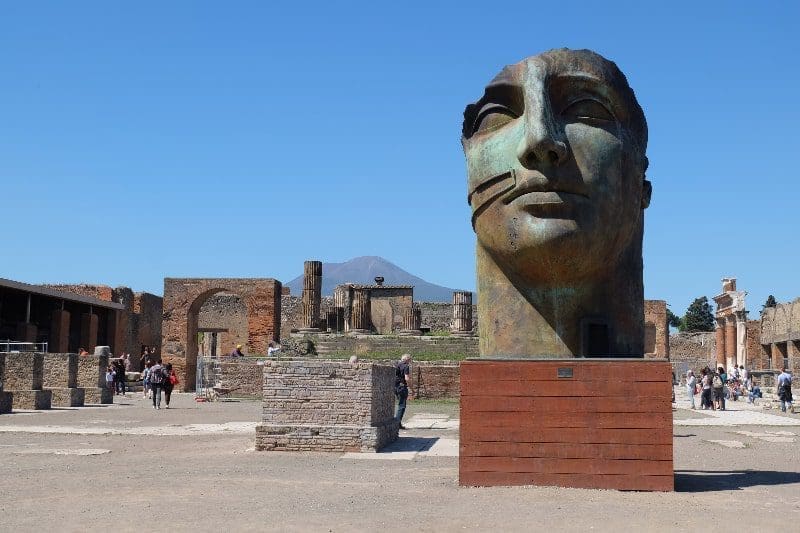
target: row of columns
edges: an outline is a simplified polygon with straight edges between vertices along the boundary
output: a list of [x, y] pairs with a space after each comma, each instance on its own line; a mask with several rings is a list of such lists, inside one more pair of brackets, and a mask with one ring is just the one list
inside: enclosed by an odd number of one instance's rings
[[745, 312], [738, 311], [722, 317], [716, 317], [715, 339], [716, 343], [716, 360], [717, 366], [722, 366], [727, 369], [731, 366], [747, 365], [746, 358], [746, 321]]
[[[63, 309], [57, 309], [52, 312], [49, 338], [48, 343], [48, 352], [65, 353], [69, 351], [69, 335], [71, 320], [71, 313]], [[80, 345], [91, 352], [97, 344], [99, 318], [97, 314], [91, 313], [81, 313], [80, 318], [81, 324]], [[36, 342], [38, 337], [38, 328], [35, 324], [27, 322], [17, 324], [16, 340], [23, 342]], [[113, 317], [117, 311], [110, 311]]]

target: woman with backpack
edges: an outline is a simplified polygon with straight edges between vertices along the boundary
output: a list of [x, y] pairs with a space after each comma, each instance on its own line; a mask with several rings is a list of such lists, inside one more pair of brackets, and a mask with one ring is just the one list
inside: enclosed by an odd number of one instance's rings
[[163, 385], [165, 402], [166, 402], [166, 408], [169, 408], [169, 405], [172, 391], [175, 385], [177, 385], [179, 382], [177, 375], [172, 367], [171, 363], [167, 363], [164, 368], [165, 377]]
[[161, 393], [165, 379], [164, 370], [160, 358], [155, 365], [150, 368], [149, 379], [151, 385], [153, 402], [153, 409], [160, 409], [161, 397]]

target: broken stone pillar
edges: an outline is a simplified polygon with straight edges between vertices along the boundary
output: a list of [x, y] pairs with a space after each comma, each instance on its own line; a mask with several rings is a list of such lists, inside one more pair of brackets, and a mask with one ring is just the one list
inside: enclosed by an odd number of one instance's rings
[[356, 334], [370, 334], [369, 305], [369, 290], [362, 288], [354, 288], [352, 302], [351, 323], [350, 332]]
[[0, 414], [10, 413], [12, 409], [12, 402], [13, 404], [12, 393], [4, 391], [5, 360], [6, 354], [0, 352]]
[[91, 313], [83, 313], [81, 316], [81, 325], [80, 346], [91, 352], [97, 344], [98, 322], [98, 315]]
[[22, 322], [17, 324], [16, 335], [16, 339], [20, 342], [26, 342], [35, 343], [37, 339], [38, 331], [38, 327], [32, 323]]
[[725, 358], [722, 365], [726, 369], [730, 367], [736, 359], [737, 340], [736, 329], [736, 319], [735, 315], [731, 314], [726, 316], [725, 333]]
[[56, 353], [66, 353], [68, 349], [70, 322], [70, 313], [62, 309], [53, 311], [51, 318], [51, 329], [50, 333], [48, 351]]
[[746, 311], [738, 311], [735, 313], [736, 323], [736, 357], [734, 360], [734, 365], [746, 365]]
[[4, 384], [4, 391], [12, 393], [13, 409], [33, 409], [37, 410], [50, 408], [52, 396], [50, 390], [43, 390], [43, 368], [44, 354], [34, 352], [6, 353]]
[[403, 321], [403, 328], [398, 334], [402, 336], [415, 336], [422, 335], [421, 326], [421, 309], [418, 307], [412, 304], [412, 306], [404, 310]]
[[716, 318], [715, 339], [715, 353], [717, 366], [724, 365], [725, 361], [726, 348], [725, 345], [725, 318]]
[[472, 293], [469, 291], [453, 291], [453, 322], [451, 330], [453, 335], [464, 336], [470, 336], [473, 334], [472, 327]]
[[[94, 355], [78, 356], [78, 365], [76, 386], [85, 389], [85, 403], [90, 404], [109, 404], [113, 403], [113, 392], [106, 386], [105, 375], [109, 362], [109, 357], [107, 353], [100, 355]], [[106, 347], [97, 347], [101, 350]]]
[[43, 388], [50, 390], [52, 394], [52, 406], [69, 407], [76, 407], [83, 406], [85, 401], [85, 389], [77, 387], [78, 363], [79, 355], [64, 353], [49, 353], [44, 355], [43, 380]]
[[318, 325], [320, 312], [321, 302], [322, 264], [320, 261], [304, 261], [304, 270], [302, 304], [303, 308], [302, 325], [299, 329], [300, 332], [307, 333], [320, 332]]

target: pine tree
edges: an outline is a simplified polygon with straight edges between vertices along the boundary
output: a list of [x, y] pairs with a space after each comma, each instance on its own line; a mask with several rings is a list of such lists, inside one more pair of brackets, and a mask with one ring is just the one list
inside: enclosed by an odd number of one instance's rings
[[668, 308], [667, 311], [667, 322], [669, 327], [674, 327], [680, 329], [682, 326], [682, 319], [676, 315]]
[[762, 312], [762, 315], [766, 308], [771, 308], [776, 307], [777, 303], [775, 298], [774, 296], [770, 294], [767, 299], [764, 305], [762, 305], [761, 314]]
[[704, 296], [695, 299], [687, 309], [683, 319], [683, 331], [693, 332], [702, 331], [714, 331], [714, 319], [712, 311], [712, 307], [708, 302], [707, 298]]

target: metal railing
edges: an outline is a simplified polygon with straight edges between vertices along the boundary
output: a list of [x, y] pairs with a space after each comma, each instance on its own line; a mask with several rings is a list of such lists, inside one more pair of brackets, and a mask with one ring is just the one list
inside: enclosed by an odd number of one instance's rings
[[0, 353], [9, 353], [32, 352], [48, 352], [48, 343], [46, 342], [37, 343], [31, 342], [22, 342], [7, 340], [3, 341], [0, 341]]

